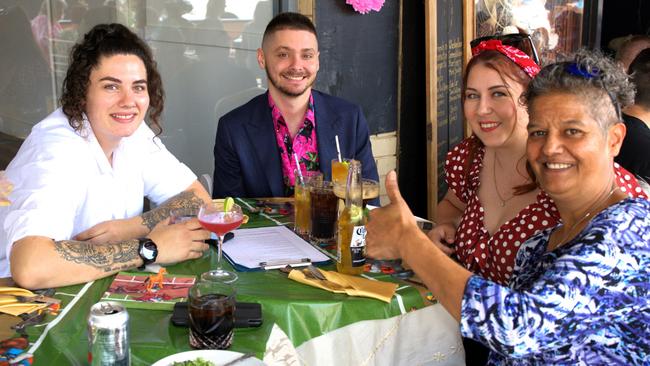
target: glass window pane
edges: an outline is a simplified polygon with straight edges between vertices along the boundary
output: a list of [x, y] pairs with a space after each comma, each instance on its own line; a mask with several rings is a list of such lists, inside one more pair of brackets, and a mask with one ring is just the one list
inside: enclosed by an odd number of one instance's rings
[[[0, 47], [16, 51], [3, 53], [0, 60], [0, 131], [25, 138], [33, 126], [57, 107], [63, 80], [68, 64], [68, 54], [73, 44], [97, 23], [116, 22], [124, 24], [146, 40], [152, 49], [162, 75], [166, 94], [162, 139], [170, 150], [198, 174], [212, 174], [213, 164], [212, 154], [218, 117], [265, 91], [266, 76], [257, 63], [256, 52], [266, 25], [273, 15], [273, 0], [84, 0], [21, 0], [0, 9]], [[288, 3], [289, 8], [296, 8], [294, 0]]]
[[[271, 1], [211, 0], [206, 1], [183, 2], [197, 7], [195, 14], [188, 6], [182, 9], [189, 12], [173, 17], [159, 17], [159, 23], [145, 26], [145, 37], [153, 48], [163, 79], [167, 95], [165, 107], [163, 140], [171, 151], [182, 161], [189, 165], [198, 174], [212, 174], [214, 141], [219, 117], [264, 91], [263, 87], [264, 73], [257, 65], [256, 51], [261, 42], [261, 36], [272, 15]], [[149, 8], [161, 14], [170, 14], [169, 2], [148, 1]]]
[[0, 6], [0, 47], [2, 51], [0, 57], [0, 128], [2, 132], [15, 136], [24, 137], [29, 133], [33, 124], [44, 117], [53, 109], [55, 97], [55, 86], [52, 70], [51, 45], [50, 40], [61, 33], [62, 29], [55, 23], [50, 22], [52, 11], [56, 11], [60, 17], [60, 9], [52, 9], [48, 6], [40, 7], [40, 1], [25, 1], [21, 6]]
[[523, 30], [532, 35], [542, 60], [546, 63], [555, 61], [558, 55], [571, 53], [579, 48], [581, 44], [584, 4], [584, 0], [475, 0], [476, 28], [476, 37], [491, 35], [501, 33], [517, 33], [519, 29]]

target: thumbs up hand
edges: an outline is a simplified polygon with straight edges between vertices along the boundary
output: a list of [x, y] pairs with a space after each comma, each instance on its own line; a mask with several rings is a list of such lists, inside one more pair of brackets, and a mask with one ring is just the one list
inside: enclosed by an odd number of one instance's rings
[[366, 250], [369, 257], [380, 259], [390, 259], [401, 258], [400, 250], [404, 239], [410, 235], [415, 235], [419, 230], [416, 224], [416, 220], [408, 206], [401, 196], [398, 185], [396, 172], [392, 171], [387, 175], [385, 183], [388, 196], [390, 200], [390, 204], [381, 208], [374, 209], [370, 213], [370, 218], [366, 226], [367, 231], [366, 242]]

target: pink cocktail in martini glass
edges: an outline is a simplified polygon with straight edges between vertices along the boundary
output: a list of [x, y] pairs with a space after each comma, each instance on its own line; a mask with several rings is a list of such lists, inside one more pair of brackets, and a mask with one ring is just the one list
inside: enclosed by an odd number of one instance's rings
[[209, 203], [202, 205], [198, 214], [198, 219], [203, 228], [216, 234], [218, 238], [218, 247], [217, 268], [213, 270], [203, 273], [201, 277], [204, 280], [231, 283], [237, 280], [238, 276], [233, 272], [224, 270], [221, 265], [222, 255], [222, 248], [224, 237], [227, 233], [236, 229], [242, 224], [244, 217], [240, 206], [234, 204], [227, 210], [225, 211], [224, 202], [214, 201]]

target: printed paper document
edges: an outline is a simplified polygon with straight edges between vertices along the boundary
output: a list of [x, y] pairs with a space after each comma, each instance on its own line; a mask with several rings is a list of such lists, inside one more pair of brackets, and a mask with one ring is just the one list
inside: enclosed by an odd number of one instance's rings
[[298, 236], [285, 226], [268, 227], [247, 229], [239, 229], [234, 231], [235, 235], [233, 239], [226, 242], [223, 246], [223, 250], [232, 261], [237, 264], [249, 268], [259, 268], [261, 262], [272, 263], [285, 263], [282, 267], [288, 264], [296, 264], [305, 263], [306, 258], [310, 262], [314, 263], [326, 261], [329, 259], [326, 255]]

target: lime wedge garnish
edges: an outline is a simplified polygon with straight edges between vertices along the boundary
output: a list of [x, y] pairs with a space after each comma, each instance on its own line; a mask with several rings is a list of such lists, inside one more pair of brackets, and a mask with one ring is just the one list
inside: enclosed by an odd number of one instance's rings
[[234, 204], [235, 203], [233, 198], [231, 197], [226, 197], [224, 200], [223, 208], [224, 212], [228, 212], [233, 208]]
[[350, 208], [350, 218], [351, 222], [355, 223], [360, 222], [363, 216], [363, 212], [362, 208], [358, 206], [352, 205]]

